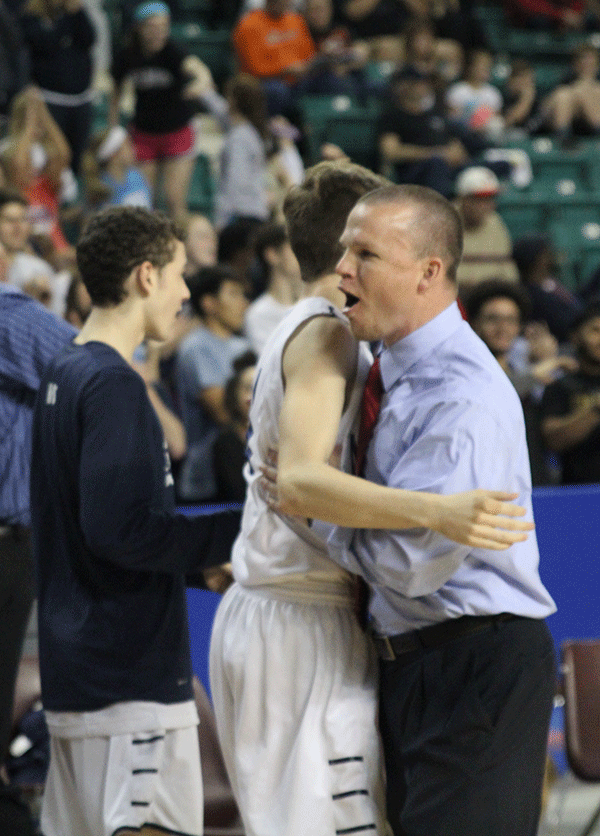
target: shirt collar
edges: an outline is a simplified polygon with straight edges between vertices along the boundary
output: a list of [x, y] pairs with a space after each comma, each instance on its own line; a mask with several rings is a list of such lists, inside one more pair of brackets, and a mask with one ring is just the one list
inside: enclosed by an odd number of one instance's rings
[[414, 365], [428, 355], [440, 344], [455, 332], [464, 320], [455, 301], [434, 318], [418, 329], [398, 341], [388, 348], [384, 347], [380, 355], [380, 368], [385, 392]]

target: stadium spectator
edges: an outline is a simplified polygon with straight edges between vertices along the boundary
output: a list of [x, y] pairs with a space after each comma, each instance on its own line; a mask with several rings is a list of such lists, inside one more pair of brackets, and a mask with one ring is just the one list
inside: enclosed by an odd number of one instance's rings
[[152, 190], [156, 201], [158, 181], [161, 176], [166, 206], [172, 217], [179, 217], [187, 211], [187, 197], [194, 164], [195, 133], [190, 123], [194, 111], [192, 101], [203, 87], [210, 72], [201, 61], [176, 43], [170, 36], [170, 15], [168, 6], [161, 2], [147, 2], [138, 5], [134, 13], [134, 25], [129, 43], [114, 58], [111, 72], [116, 86], [111, 99], [109, 119], [111, 126], [119, 123], [119, 105], [125, 80], [131, 77], [135, 91], [135, 108], [131, 125], [131, 134], [138, 163]]
[[217, 490], [215, 499], [219, 502], [243, 502], [246, 494], [246, 482], [242, 471], [246, 461], [246, 445], [249, 422], [249, 415], [257, 358], [255, 352], [249, 351], [239, 356], [233, 363], [233, 374], [225, 384], [224, 395], [224, 405], [230, 418], [228, 424], [221, 429], [213, 444], [212, 455]]
[[333, 73], [350, 81], [348, 91], [360, 95], [366, 92], [364, 70], [369, 57], [369, 50], [364, 42], [353, 39], [348, 26], [344, 25], [336, 18], [333, 0], [305, 0], [303, 14], [318, 52], [324, 64], [328, 66]]
[[67, 284], [63, 275], [57, 275], [51, 265], [33, 252], [30, 242], [31, 226], [28, 213], [29, 207], [27, 200], [18, 192], [0, 189], [0, 241], [6, 266], [5, 281], [51, 307], [55, 313], [62, 314], [64, 307], [64, 299], [67, 289]]
[[8, 116], [12, 99], [20, 90], [24, 88], [29, 78], [29, 61], [23, 41], [21, 29], [17, 17], [4, 1], [0, 5], [0, 119], [3, 123]]
[[487, 50], [475, 49], [468, 56], [463, 79], [452, 83], [446, 92], [445, 101], [449, 117], [471, 131], [479, 132], [488, 137], [495, 137], [499, 135], [503, 126], [501, 115], [503, 100], [499, 89], [489, 82], [494, 57]]
[[537, 90], [535, 70], [525, 59], [518, 58], [512, 61], [509, 75], [506, 81], [503, 97], [503, 105], [502, 114], [505, 130], [513, 128], [521, 128], [531, 134], [539, 132], [543, 118], [541, 111], [542, 99]]
[[578, 31], [583, 30], [585, 19], [586, 0], [504, 0], [504, 7], [508, 21], [514, 25], [536, 30], [555, 31], [563, 32], [568, 31]]
[[82, 169], [84, 193], [87, 206], [92, 211], [112, 205], [121, 205], [140, 206], [149, 210], [152, 206], [152, 194], [146, 178], [134, 164], [135, 159], [133, 146], [126, 129], [119, 125], [97, 132], [92, 138], [82, 159]]
[[546, 387], [542, 400], [542, 431], [546, 444], [560, 456], [562, 467], [562, 484], [583, 484], [600, 482], [600, 303], [591, 303], [572, 325], [572, 337], [579, 366], [578, 370], [570, 372]]
[[250, 282], [249, 298], [254, 299], [264, 291], [266, 286], [266, 277], [262, 275], [260, 268], [255, 257], [254, 246], [255, 235], [264, 224], [253, 217], [241, 217], [226, 225], [218, 234], [217, 257], [217, 263], [229, 267], [239, 276], [241, 280]]
[[202, 268], [187, 280], [190, 291], [190, 304], [193, 312], [202, 323], [185, 336], [178, 348], [176, 358], [176, 378], [184, 423], [188, 441], [188, 453], [180, 471], [178, 492], [186, 502], [211, 501], [216, 495], [216, 486], [211, 460], [211, 448], [220, 428], [228, 423], [229, 417], [224, 406], [224, 386], [231, 374], [233, 360], [250, 347], [248, 341], [239, 335], [242, 328], [247, 305], [245, 281], [233, 271], [222, 266]]
[[425, 18], [418, 18], [409, 22], [404, 31], [404, 53], [403, 66], [412, 68], [432, 79], [436, 91], [436, 95], [441, 96], [449, 83], [454, 81], [462, 74], [464, 58], [462, 47], [457, 42], [438, 38], [433, 21]]
[[487, 48], [488, 46], [485, 28], [473, 13], [473, 4], [468, 0], [429, 0], [428, 7], [430, 18], [435, 27], [436, 34], [441, 39], [459, 44], [464, 52], [477, 48]]
[[573, 370], [575, 363], [572, 357], [559, 354], [556, 340], [546, 340], [547, 354], [534, 360], [531, 354], [532, 346], [526, 341], [525, 351], [514, 352], [515, 346], [528, 315], [529, 303], [526, 294], [520, 286], [498, 279], [490, 279], [477, 285], [470, 294], [465, 305], [470, 324], [490, 350], [517, 390], [523, 407], [533, 486], [552, 484], [553, 476], [548, 465], [547, 453], [541, 434], [540, 400], [545, 386], [551, 383], [563, 371]]
[[217, 261], [217, 233], [211, 221], [207, 216], [197, 213], [192, 213], [180, 220], [184, 227], [187, 262], [184, 275], [191, 275], [201, 267], [214, 266]]
[[265, 94], [259, 80], [247, 73], [240, 73], [227, 80], [224, 99], [209, 82], [200, 97], [219, 119], [225, 132], [220, 161], [220, 172], [215, 201], [215, 223], [218, 230], [239, 217], [252, 217], [259, 221], [267, 221], [271, 212], [267, 187], [267, 145], [269, 141], [269, 129]]
[[298, 117], [294, 99], [299, 95], [307, 94], [347, 92], [350, 85], [323, 64], [304, 18], [298, 13], [289, 10], [289, 0], [266, 0], [264, 9], [255, 9], [242, 16], [232, 33], [232, 40], [239, 70], [260, 79], [266, 92], [269, 115], [284, 115], [294, 119]]
[[428, 17], [427, 0], [336, 0], [336, 11], [343, 22], [347, 23], [354, 37], [369, 43], [371, 61], [400, 61], [403, 53], [402, 33], [410, 19], [414, 17]]
[[530, 300], [530, 320], [545, 322], [553, 335], [562, 343], [569, 339], [570, 329], [584, 307], [581, 300], [565, 287], [557, 278], [556, 254], [549, 239], [544, 235], [528, 234], [515, 241], [513, 248], [513, 258], [517, 265], [521, 281]]
[[579, 46], [574, 53], [572, 65], [573, 69], [573, 78], [557, 87], [543, 102], [542, 110], [544, 117], [544, 126], [552, 130], [559, 141], [568, 146], [574, 137], [600, 136], [600, 81], [598, 77], [600, 65], [600, 55], [597, 48], [587, 42]]
[[246, 312], [244, 330], [253, 350], [259, 355], [272, 332], [288, 312], [291, 306], [298, 300], [301, 288], [299, 265], [293, 252], [284, 226], [280, 224], [267, 224], [258, 231], [255, 240], [255, 251], [267, 278], [267, 287], [264, 293], [252, 302]]
[[283, 219], [283, 204], [286, 194], [292, 186], [298, 185], [303, 181], [305, 172], [303, 159], [296, 144], [301, 136], [300, 130], [283, 115], [272, 117], [269, 121], [270, 145], [267, 149], [267, 188], [269, 196], [269, 203], [273, 219]]
[[73, 276], [69, 285], [65, 301], [65, 308], [64, 319], [79, 330], [83, 325], [89, 314], [91, 309], [91, 299], [80, 275], [77, 271]]
[[408, 67], [401, 70], [393, 76], [390, 82], [391, 102], [380, 118], [378, 124], [378, 145], [384, 174], [399, 183], [413, 183], [430, 187], [448, 197], [452, 195], [456, 173], [469, 162], [470, 156], [462, 141], [455, 136], [445, 114], [436, 104], [433, 85], [429, 76], [424, 75], [417, 70]]
[[72, 155], [71, 164], [75, 174], [79, 172], [80, 160], [87, 144], [92, 121], [92, 102], [95, 94], [93, 88], [93, 61], [92, 50], [96, 37], [95, 29], [83, 0], [28, 0], [20, 20], [25, 43], [28, 48], [31, 66], [31, 81], [39, 87], [39, 91], [51, 114], [68, 141]]
[[29, 213], [33, 234], [46, 239], [57, 261], [72, 264], [74, 253], [65, 236], [60, 223], [59, 208], [64, 199], [72, 173], [70, 169], [71, 154], [69, 145], [62, 131], [50, 113], [36, 88], [28, 87], [13, 99], [8, 134], [2, 146], [2, 153], [7, 183], [23, 192], [29, 203]]
[[484, 166], [473, 166], [463, 170], [456, 179], [457, 206], [463, 222], [463, 256], [457, 271], [460, 296], [463, 301], [468, 295], [473, 286], [487, 278], [494, 277], [505, 279], [517, 283], [519, 276], [516, 265], [512, 259], [512, 244], [509, 232], [503, 220], [496, 210], [496, 197], [501, 189], [499, 180], [493, 172]]

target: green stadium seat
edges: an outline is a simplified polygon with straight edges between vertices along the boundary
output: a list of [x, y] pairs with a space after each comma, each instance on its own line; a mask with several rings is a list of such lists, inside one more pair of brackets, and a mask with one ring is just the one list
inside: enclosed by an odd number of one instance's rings
[[588, 176], [591, 190], [595, 193], [600, 194], [600, 139], [592, 138], [594, 139], [581, 139], [578, 144], [580, 153], [587, 158], [588, 168]]
[[514, 241], [525, 233], [540, 234], [546, 233], [548, 224], [546, 200], [524, 193], [512, 193], [508, 191], [498, 196], [497, 209], [509, 230]]
[[503, 9], [500, 4], [497, 5], [491, 4], [485, 5], [477, 5], [473, 7], [473, 13], [485, 32], [490, 48], [495, 53], [505, 52], [504, 44], [506, 34], [508, 27]]
[[569, 71], [570, 67], [570, 59], [566, 58], [562, 59], [558, 57], [546, 60], [537, 58], [531, 62], [535, 72], [538, 91], [540, 95], [545, 95], [555, 89], [558, 85], [562, 83]]
[[547, 153], [534, 153], [530, 155], [533, 173], [533, 180], [529, 189], [545, 193], [551, 200], [555, 195], [562, 196], [569, 196], [589, 193], [591, 189], [589, 171], [590, 167], [587, 155], [575, 152], [555, 150]]
[[92, 121], [91, 134], [105, 129], [108, 125], [109, 100], [110, 98], [108, 93], [103, 91], [102, 92], [98, 91], [92, 103]]
[[217, 85], [220, 86], [228, 78], [235, 73], [236, 67], [231, 41], [231, 35], [229, 30], [211, 30], [203, 28], [199, 23], [185, 23], [173, 24], [173, 35], [185, 49], [202, 60], [209, 68]]
[[378, 163], [377, 130], [377, 115], [370, 112], [352, 112], [347, 114], [340, 114], [327, 120], [323, 134], [324, 141], [338, 145], [353, 161], [375, 171]]
[[196, 159], [194, 170], [192, 176], [188, 198], [188, 207], [190, 211], [204, 214], [212, 219], [214, 210], [215, 185], [209, 157], [204, 154], [199, 154]]
[[[320, 158], [320, 148], [324, 142], [333, 142], [341, 146], [347, 154], [357, 161], [371, 160], [372, 166], [374, 157], [372, 150], [377, 119], [381, 110], [381, 103], [375, 99], [369, 99], [364, 103], [353, 97], [346, 95], [325, 96], [304, 96], [298, 101], [304, 130], [307, 142], [309, 163], [316, 163]], [[365, 147], [360, 146], [362, 142], [367, 142]]]
[[176, 9], [177, 21], [209, 22], [212, 11], [212, 4], [211, 0], [177, 0], [177, 5]]
[[593, 266], [597, 266], [600, 261], [600, 211], [596, 220], [589, 220], [583, 223], [574, 220], [570, 217], [566, 217], [559, 221], [551, 221], [550, 226], [550, 235], [558, 256], [561, 273], [561, 277], [570, 289], [575, 290], [588, 278]]
[[[589, 194], [580, 196], [575, 195], [569, 196], [553, 195], [552, 200], [547, 203], [547, 215], [549, 224], [560, 225], [569, 225], [576, 230], [583, 229], [586, 224], [600, 223], [600, 195]], [[583, 238], [590, 237], [584, 233]], [[578, 231], [576, 237], [580, 237]]]
[[579, 278], [580, 284], [584, 284], [590, 279], [592, 275], [600, 266], [600, 241], [589, 242], [583, 245], [581, 250], [580, 257]]
[[305, 95], [300, 98], [298, 103], [303, 119], [309, 122], [324, 122], [332, 116], [358, 110], [362, 107], [358, 98], [348, 95]]

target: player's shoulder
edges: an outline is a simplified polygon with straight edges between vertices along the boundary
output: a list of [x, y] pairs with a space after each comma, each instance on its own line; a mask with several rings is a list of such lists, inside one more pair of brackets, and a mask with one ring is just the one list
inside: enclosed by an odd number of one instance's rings
[[290, 336], [285, 346], [283, 356], [283, 367], [286, 379], [299, 372], [304, 377], [306, 372], [317, 373], [319, 368], [337, 368], [343, 376], [348, 377], [355, 367], [357, 352], [357, 344], [346, 321], [335, 316], [317, 314], [302, 321]]
[[287, 344], [300, 339], [307, 343], [307, 350], [316, 352], [321, 351], [328, 345], [332, 337], [341, 339], [354, 341], [348, 321], [337, 308], [326, 300], [320, 299], [308, 299], [300, 302], [288, 320], [292, 332]]
[[112, 381], [126, 380], [132, 386], [139, 380], [142, 384], [141, 378], [116, 350], [107, 344], [99, 342], [90, 342], [82, 344], [73, 342], [66, 345], [49, 366], [48, 373], [64, 385], [70, 385], [79, 390], [92, 381], [107, 385]]

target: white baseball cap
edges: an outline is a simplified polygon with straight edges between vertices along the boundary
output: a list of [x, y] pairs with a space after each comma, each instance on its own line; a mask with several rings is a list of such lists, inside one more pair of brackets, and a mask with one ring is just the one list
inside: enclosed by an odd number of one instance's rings
[[455, 186], [456, 190], [456, 194], [460, 197], [468, 196], [487, 197], [498, 194], [501, 190], [500, 182], [492, 170], [484, 166], [474, 166], [465, 169], [458, 175]]

